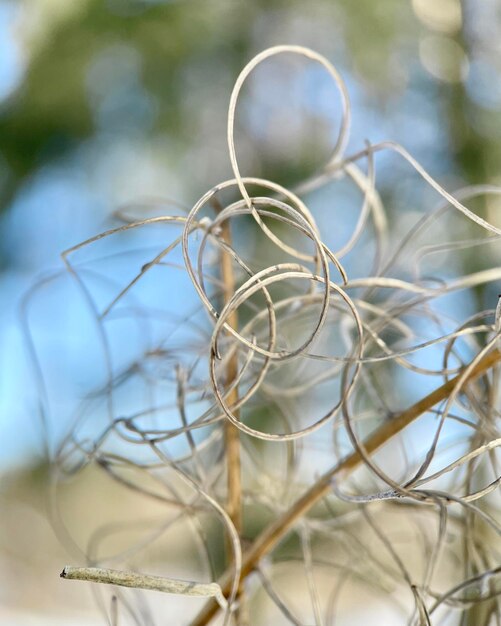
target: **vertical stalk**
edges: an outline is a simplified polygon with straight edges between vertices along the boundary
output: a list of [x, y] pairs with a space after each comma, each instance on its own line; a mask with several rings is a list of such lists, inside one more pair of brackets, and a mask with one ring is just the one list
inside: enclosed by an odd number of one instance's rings
[[[240, 432], [229, 420], [225, 420], [225, 446], [227, 469], [227, 497], [226, 510], [240, 538], [242, 534], [242, 500], [241, 467]], [[220, 272], [223, 285], [223, 301], [226, 306], [235, 291], [235, 279], [231, 256], [221, 249], [220, 260]], [[238, 349], [236, 349], [229, 359], [226, 369], [226, 386], [231, 386], [238, 376]], [[239, 596], [240, 606], [235, 614], [236, 623], [240, 626], [246, 626], [246, 603], [241, 584]], [[231, 248], [232, 242], [230, 220], [225, 220], [221, 225], [221, 239]], [[235, 406], [238, 401], [238, 387], [237, 385], [228, 393], [227, 402], [230, 407]], [[228, 317], [227, 322], [231, 328], [238, 331], [238, 313], [235, 309]], [[219, 212], [222, 208], [219, 202], [214, 198], [214, 208]], [[239, 419], [239, 410], [234, 410], [235, 417]], [[232, 554], [228, 548], [228, 555]]]
[[[225, 425], [225, 435], [227, 470], [227, 481], [228, 493], [226, 510], [240, 536], [242, 529], [241, 482], [241, 463], [239, 430], [227, 419]], [[224, 305], [230, 300], [235, 290], [235, 280], [231, 256], [222, 250], [220, 257], [220, 271], [224, 288], [223, 295]], [[228, 362], [226, 370], [226, 385], [230, 386], [238, 375], [238, 353], [236, 349]], [[228, 246], [232, 244], [231, 232], [229, 220], [225, 220], [222, 224], [221, 237]], [[236, 386], [228, 393], [227, 402], [230, 407], [238, 403], [238, 387]], [[238, 314], [235, 309], [228, 318], [227, 322], [233, 329], [238, 330]], [[239, 417], [237, 410], [234, 416]]]

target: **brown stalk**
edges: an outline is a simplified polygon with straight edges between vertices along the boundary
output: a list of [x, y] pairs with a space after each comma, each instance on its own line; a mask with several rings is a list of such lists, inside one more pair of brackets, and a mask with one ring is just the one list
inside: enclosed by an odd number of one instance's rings
[[[240, 441], [239, 430], [230, 421], [226, 419], [225, 430], [225, 446], [227, 465], [227, 482], [228, 494], [226, 510], [240, 536], [242, 531], [242, 503]], [[225, 305], [229, 302], [235, 290], [235, 279], [231, 256], [222, 249], [220, 257], [220, 273], [224, 288], [223, 299]], [[238, 376], [238, 354], [235, 350], [228, 362], [226, 370], [226, 383], [229, 387]], [[224, 220], [221, 225], [221, 236], [224, 242], [230, 247], [232, 242], [230, 224], [229, 220]], [[228, 393], [227, 402], [230, 407], [236, 405], [238, 401], [238, 387], [236, 386]], [[238, 314], [235, 309], [228, 317], [227, 324], [232, 328], [238, 331]], [[222, 207], [215, 197], [212, 201], [216, 211], [220, 212]], [[235, 417], [239, 419], [239, 412], [234, 410]]]
[[[248, 549], [244, 552], [241, 575], [241, 580], [245, 579], [256, 567], [261, 559], [273, 549], [280, 542], [299, 519], [324, 497], [330, 493], [333, 478], [339, 475], [346, 476], [359, 466], [363, 459], [358, 451], [354, 451], [329, 470], [292, 505], [289, 509], [263, 530]], [[397, 417], [385, 423], [363, 442], [367, 454], [373, 453], [416, 419], [442, 401], [448, 398], [463, 374], [459, 375], [445, 383], [404, 411]], [[501, 360], [501, 353], [497, 350], [493, 350], [482, 359], [472, 370], [463, 382], [465, 384], [481, 375]], [[217, 612], [220, 606], [214, 601], [210, 599], [189, 626], [207, 626], [212, 618]], [[222, 577], [219, 583], [223, 593], [227, 598], [232, 584], [232, 572], [229, 568]]]
[[[242, 534], [242, 500], [240, 436], [239, 429], [226, 419], [225, 428], [225, 449], [227, 468], [227, 489], [228, 493], [226, 506], [226, 510], [240, 538]], [[231, 256], [221, 249], [220, 260], [220, 270], [223, 287], [223, 301], [225, 305], [229, 302], [235, 290], [235, 279]], [[228, 362], [226, 370], [226, 385], [231, 386], [238, 376], [238, 350], [234, 351]], [[240, 608], [235, 615], [238, 624], [244, 624], [246, 602], [242, 587], [240, 587], [239, 594]], [[229, 219], [223, 221], [221, 225], [221, 238], [231, 248], [232, 240], [230, 223]], [[238, 385], [234, 386], [227, 395], [227, 401], [230, 408], [238, 403]], [[238, 314], [236, 309], [228, 315], [227, 323], [233, 330], [238, 330]], [[215, 197], [212, 202], [216, 211], [220, 212], [222, 207]], [[233, 410], [235, 417], [239, 419], [239, 410]], [[228, 554], [233, 553], [228, 546]]]

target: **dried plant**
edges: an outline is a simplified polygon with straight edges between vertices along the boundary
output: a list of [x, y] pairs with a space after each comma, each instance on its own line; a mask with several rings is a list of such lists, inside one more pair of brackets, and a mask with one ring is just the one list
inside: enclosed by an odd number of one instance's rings
[[[63, 258], [93, 313], [107, 369], [107, 385], [84, 403], [81, 412], [53, 454], [53, 518], [58, 533], [69, 546], [71, 533], [59, 516], [60, 489], [91, 466], [138, 495], [146, 510], [150, 501], [163, 514], [140, 524], [135, 516], [96, 530], [86, 550], [80, 551], [83, 568], [65, 568], [62, 577], [115, 584], [112, 603], [98, 596], [109, 623], [154, 624], [143, 595], [124, 595], [119, 585], [209, 597], [182, 623], [203, 626], [219, 615], [223, 624], [291, 623], [304, 625], [353, 624], [365, 605], [372, 610], [371, 624], [387, 623], [386, 604], [407, 624], [501, 624], [498, 596], [501, 592], [499, 465], [499, 307], [467, 315], [454, 293], [474, 294], [500, 283], [501, 272], [489, 250], [499, 242], [500, 230], [464, 205], [478, 196], [501, 193], [501, 189], [488, 185], [447, 193], [402, 146], [389, 142], [372, 145], [353, 155], [346, 154], [350, 125], [349, 93], [335, 68], [321, 55], [299, 46], [277, 46], [258, 54], [239, 75], [230, 98], [227, 139], [234, 178], [214, 186], [186, 213], [135, 219], [133, 207], [116, 214], [123, 224], [65, 251]], [[241, 175], [235, 150], [234, 125], [237, 100], [244, 82], [258, 64], [282, 52], [300, 55], [324, 67], [339, 90], [343, 114], [337, 141], [326, 167], [292, 191], [272, 181]], [[132, 231], [165, 226], [172, 234], [124, 287], [108, 281], [98, 298], [89, 286], [90, 271], [77, 261], [80, 253]], [[377, 190], [376, 154], [389, 153], [407, 164], [440, 198], [435, 208], [422, 214], [402, 237]], [[180, 523], [189, 535], [200, 573], [195, 583], [137, 572], [143, 554]], [[338, 190], [346, 183], [360, 191], [363, 203], [351, 233], [341, 248], [332, 250], [327, 243], [341, 223]], [[110, 327], [132, 319], [143, 341], [142, 351], [116, 365]], [[165, 288], [164, 272], [189, 278], [199, 300]], [[125, 547], [108, 554], [101, 546], [124, 531], [138, 532]], [[329, 212], [319, 228], [309, 207], [320, 192]], [[464, 274], [461, 254], [476, 253], [484, 265], [476, 273]], [[136, 292], [147, 280], [153, 303], [170, 301], [165, 310], [142, 304]], [[175, 575], [177, 565], [162, 559], [160, 567]], [[127, 333], [118, 334], [120, 342], [129, 342]], [[95, 415], [107, 412], [106, 424]], [[162, 600], [169, 616], [169, 597]]]

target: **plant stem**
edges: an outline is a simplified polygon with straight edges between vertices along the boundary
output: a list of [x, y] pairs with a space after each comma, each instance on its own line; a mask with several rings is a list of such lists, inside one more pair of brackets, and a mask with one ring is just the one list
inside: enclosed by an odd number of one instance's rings
[[[241, 536], [242, 526], [242, 515], [241, 504], [242, 498], [241, 475], [240, 438], [239, 430], [227, 419], [225, 425], [225, 445], [227, 465], [227, 481], [228, 493], [226, 510], [237, 531]], [[225, 306], [231, 298], [235, 290], [235, 279], [230, 255], [221, 250], [220, 261], [221, 278], [224, 286], [223, 296]], [[236, 349], [228, 361], [226, 372], [226, 383], [229, 387], [238, 376], [238, 353]], [[225, 220], [221, 226], [221, 236], [225, 243], [231, 247], [231, 233], [229, 220]], [[236, 385], [228, 394], [227, 401], [230, 407], [238, 403], [238, 389]], [[235, 309], [228, 317], [227, 324], [238, 331], [238, 314]], [[237, 410], [234, 416], [239, 417]]]
[[[333, 478], [339, 475], [346, 476], [359, 466], [363, 459], [358, 451], [354, 451], [324, 474], [285, 512], [261, 532], [249, 548], [244, 552], [241, 575], [241, 580], [245, 579], [256, 567], [261, 559], [272, 551], [301, 517], [330, 492]], [[407, 426], [438, 403], [448, 398], [462, 376], [461, 372], [454, 378], [439, 387], [390, 421], [386, 422], [367, 438], [363, 445], [368, 455], [372, 454]], [[478, 363], [464, 380], [464, 384], [480, 376], [501, 360], [501, 353], [497, 350], [493, 350]], [[220, 607], [211, 599], [189, 626], [207, 626]], [[222, 577], [219, 584], [226, 597], [230, 591], [232, 571], [228, 569]]]
[[[241, 538], [242, 532], [242, 498], [240, 432], [230, 421], [225, 420], [225, 448], [227, 468], [227, 497], [226, 510]], [[230, 255], [221, 250], [220, 259], [220, 271], [223, 284], [223, 300], [224, 306], [229, 302], [235, 290], [235, 279], [232, 262]], [[231, 386], [238, 376], [238, 350], [235, 350], [228, 362], [226, 370], [226, 385]], [[239, 598], [241, 606], [235, 613], [235, 617], [239, 625], [244, 623], [246, 600], [243, 591], [243, 585], [240, 585]], [[221, 238], [230, 248], [232, 243], [230, 220], [224, 220], [221, 225]], [[228, 392], [227, 401], [230, 407], [235, 406], [238, 401], [238, 385]], [[227, 323], [233, 330], [238, 330], [238, 314], [236, 308], [228, 317]], [[213, 204], [216, 211], [219, 212], [223, 209], [217, 199], [213, 197]], [[234, 410], [235, 417], [239, 419], [239, 410]], [[229, 548], [227, 554], [231, 554]]]

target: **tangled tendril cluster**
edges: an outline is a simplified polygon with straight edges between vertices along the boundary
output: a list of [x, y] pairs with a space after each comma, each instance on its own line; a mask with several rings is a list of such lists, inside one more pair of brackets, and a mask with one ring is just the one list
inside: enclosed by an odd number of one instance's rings
[[[97, 530], [86, 548], [77, 548], [88, 565], [134, 565], [147, 547], [163, 541], [168, 529], [183, 522], [197, 553], [201, 580], [221, 581], [224, 624], [264, 623], [318, 625], [353, 623], [368, 593], [376, 608], [388, 604], [409, 624], [499, 624], [501, 583], [499, 496], [499, 372], [497, 344], [501, 323], [493, 308], [465, 316], [467, 299], [453, 300], [459, 292], [474, 300], [501, 280], [495, 253], [501, 230], [464, 206], [472, 199], [501, 193], [501, 189], [490, 185], [465, 188], [452, 195], [442, 188], [404, 148], [392, 141], [369, 145], [354, 155], [345, 154], [350, 130], [350, 106], [346, 86], [334, 66], [321, 55], [300, 46], [276, 46], [257, 55], [239, 75], [230, 98], [227, 139], [233, 178], [213, 186], [185, 213], [132, 220], [125, 211], [117, 214], [125, 223], [67, 250], [62, 257], [92, 309], [106, 357], [107, 381], [96, 395], [106, 399], [107, 422], [98, 422], [86, 405], [54, 454], [54, 517], [60, 535], [72, 543], [59, 511], [60, 488], [91, 465], [166, 511], [158, 522], [144, 523], [140, 539], [110, 555], [100, 548], [109, 538], [136, 523], [127, 519]], [[244, 83], [259, 63], [282, 53], [299, 55], [323, 67], [337, 88], [343, 115], [331, 157], [319, 173], [290, 190], [274, 181], [240, 174], [234, 135], [236, 105]], [[104, 303], [95, 299], [73, 255], [101, 239], [163, 224], [177, 234]], [[421, 214], [405, 235], [396, 231], [397, 218], [378, 193], [375, 160], [377, 153], [392, 153], [441, 198], [434, 209]], [[144, 333], [144, 349], [125, 366], [116, 367], [108, 334], [110, 323], [129, 316], [155, 328]], [[347, 182], [363, 197], [358, 216], [345, 242], [334, 250], [328, 244], [339, 227], [337, 189]], [[151, 273], [158, 297], [177, 300], [168, 333], [161, 330], [166, 318], [129, 299]], [[161, 269], [188, 277], [199, 301], [192, 310], [182, 310], [184, 294], [167, 287]], [[141, 381], [142, 408], [128, 412], [117, 398], [130, 380]], [[223, 576], [214, 554], [214, 518], [225, 531], [228, 568]], [[154, 623], [121, 591], [118, 600], [131, 623]], [[475, 273], [463, 273], [461, 253], [481, 256], [485, 264]], [[326, 199], [321, 229], [309, 205], [321, 191]], [[419, 418], [407, 432], [398, 433], [402, 410], [418, 400], [405, 415]], [[218, 605], [212, 600], [191, 623], [208, 624]], [[371, 619], [374, 624], [389, 623], [383, 617]]]

